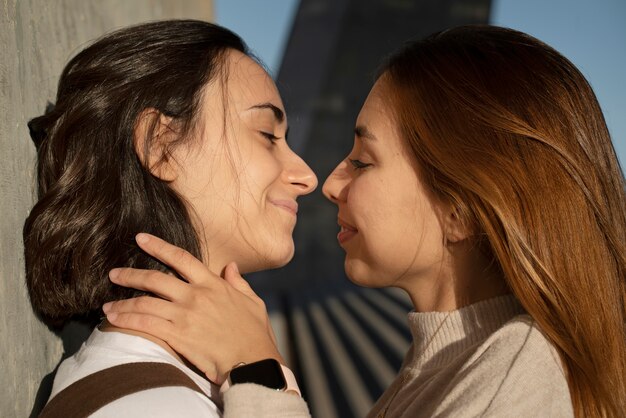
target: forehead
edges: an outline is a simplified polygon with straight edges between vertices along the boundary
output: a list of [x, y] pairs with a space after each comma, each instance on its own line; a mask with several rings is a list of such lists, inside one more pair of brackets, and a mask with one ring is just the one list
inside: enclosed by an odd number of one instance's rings
[[240, 111], [248, 109], [252, 106], [262, 103], [271, 103], [284, 110], [281, 98], [275, 84], [264, 69], [256, 62], [246, 55], [238, 51], [233, 50], [228, 52], [225, 62], [228, 76], [226, 82], [227, 89], [230, 103], [235, 109]]
[[388, 88], [384, 80], [380, 79], [373, 86], [364, 103], [357, 118], [357, 126], [362, 125], [378, 136], [397, 136], [396, 128], [388, 95]]

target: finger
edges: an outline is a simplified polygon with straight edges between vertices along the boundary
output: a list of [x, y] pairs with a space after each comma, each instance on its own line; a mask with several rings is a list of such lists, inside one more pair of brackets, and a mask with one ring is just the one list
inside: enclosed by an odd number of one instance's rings
[[113, 312], [107, 315], [107, 320], [112, 324], [117, 327], [146, 333], [163, 340], [167, 342], [173, 337], [174, 326], [170, 321], [151, 315], [132, 313], [117, 313]]
[[190, 283], [199, 283], [199, 279], [205, 279], [210, 278], [219, 279], [219, 277], [208, 271], [204, 264], [187, 251], [181, 248], [175, 246], [155, 236], [145, 233], [139, 233], [136, 237], [137, 244], [145, 251], [149, 254], [158, 259], [175, 270]]
[[109, 271], [109, 277], [112, 282], [121, 286], [127, 287], [150, 292], [168, 300], [180, 300], [186, 293], [191, 291], [186, 283], [175, 277], [158, 271], [129, 268], [116, 268]]
[[[166, 342], [173, 350], [184, 355], [181, 351], [181, 347], [185, 347], [185, 344], [180, 345], [177, 336], [177, 330], [175, 325], [171, 322], [156, 316], [136, 313], [120, 313], [112, 312], [107, 315], [107, 321], [117, 327], [142, 332], [153, 336]], [[204, 370], [199, 364], [196, 364], [205, 374], [210, 381], [218, 382], [218, 374], [214, 364], [210, 363]], [[190, 361], [192, 357], [187, 357]]]
[[224, 280], [228, 282], [232, 286], [239, 291], [249, 296], [256, 296], [255, 292], [254, 292], [249, 284], [240, 274], [236, 262], [232, 262], [227, 265], [224, 274]]
[[111, 313], [132, 313], [150, 315], [164, 319], [173, 322], [180, 310], [174, 303], [162, 299], [149, 296], [140, 296], [140, 297], [110, 302], [103, 305], [103, 312], [107, 315]]

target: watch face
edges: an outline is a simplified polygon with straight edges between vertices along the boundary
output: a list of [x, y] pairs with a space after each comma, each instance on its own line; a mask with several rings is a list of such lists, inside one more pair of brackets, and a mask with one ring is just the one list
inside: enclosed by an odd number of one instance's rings
[[254, 383], [274, 389], [279, 390], [284, 390], [286, 387], [286, 382], [279, 363], [274, 359], [267, 359], [261, 361], [245, 365], [235, 368], [230, 372], [229, 378], [231, 384], [244, 383]]

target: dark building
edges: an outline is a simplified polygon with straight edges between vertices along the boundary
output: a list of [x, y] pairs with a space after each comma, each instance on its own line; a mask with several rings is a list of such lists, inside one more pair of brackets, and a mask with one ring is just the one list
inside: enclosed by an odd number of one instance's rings
[[313, 417], [363, 417], [393, 377], [410, 342], [410, 335], [406, 327], [406, 314], [411, 308], [406, 299], [392, 291], [377, 291], [357, 288], [346, 279], [343, 269], [344, 254], [337, 242], [336, 207], [323, 197], [320, 187], [326, 177], [351, 149], [356, 117], [375, 79], [377, 69], [383, 58], [407, 41], [458, 25], [489, 22], [490, 0], [301, 0], [277, 79], [289, 116], [291, 146], [317, 173], [320, 185], [314, 194], [300, 199], [299, 222], [295, 230], [296, 256], [286, 268], [250, 277], [254, 287], [278, 310], [284, 312], [293, 344], [293, 362], [300, 375], [305, 395], [312, 409]]

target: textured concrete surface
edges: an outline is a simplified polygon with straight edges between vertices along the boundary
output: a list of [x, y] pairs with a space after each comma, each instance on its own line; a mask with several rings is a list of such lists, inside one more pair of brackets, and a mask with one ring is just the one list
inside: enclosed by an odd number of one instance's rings
[[[0, 0], [0, 155], [3, 159], [0, 163], [0, 379], [2, 390], [0, 394], [0, 417], [25, 417], [31, 414], [38, 391], [45, 394], [46, 388], [41, 385], [43, 378], [54, 370], [64, 351], [62, 340], [50, 332], [33, 316], [24, 282], [22, 224], [34, 201], [34, 173], [35, 151], [28, 134], [26, 124], [29, 119], [42, 113], [48, 100], [53, 101], [57, 81], [64, 64], [89, 41], [112, 29], [136, 23], [155, 19], [189, 17], [211, 21], [213, 8], [211, 0], [54, 0]], [[67, 347], [68, 338], [64, 338]]]

